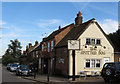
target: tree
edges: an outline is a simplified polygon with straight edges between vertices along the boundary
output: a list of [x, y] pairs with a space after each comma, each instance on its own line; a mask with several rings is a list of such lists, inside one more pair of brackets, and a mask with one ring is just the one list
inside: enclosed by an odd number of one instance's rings
[[3, 65], [4, 63], [5, 65], [9, 63], [18, 62], [19, 62], [19, 58], [21, 55], [21, 47], [22, 49], [21, 44], [17, 39], [13, 40], [10, 40], [11, 44], [8, 45], [8, 48], [2, 58]]
[[113, 33], [110, 33], [108, 36], [112, 42], [114, 44], [117, 51], [120, 52], [120, 29], [115, 32]]
[[21, 48], [23, 48], [19, 45], [21, 45], [19, 41], [16, 39], [13, 41], [14, 40], [10, 40], [11, 44], [8, 45], [9, 49], [8, 47], [8, 51], [5, 52], [8, 53], [12, 55], [14, 59], [15, 58], [19, 58], [19, 57], [21, 54]]

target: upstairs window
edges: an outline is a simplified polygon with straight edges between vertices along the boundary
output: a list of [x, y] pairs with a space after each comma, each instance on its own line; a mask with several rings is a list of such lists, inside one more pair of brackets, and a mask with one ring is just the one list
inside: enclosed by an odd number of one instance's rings
[[48, 52], [50, 52], [50, 43], [48, 41]]
[[51, 43], [51, 51], [53, 51], [54, 44], [52, 40]]
[[96, 39], [96, 45], [100, 45], [101, 44], [101, 40], [100, 39]]
[[99, 39], [90, 38], [86, 38], [86, 45], [101, 45], [101, 40]]
[[90, 45], [90, 38], [86, 38], [86, 44], [89, 45]]
[[42, 51], [44, 51], [44, 44], [42, 44]]
[[91, 39], [91, 44], [94, 45], [95, 45], [95, 39]]

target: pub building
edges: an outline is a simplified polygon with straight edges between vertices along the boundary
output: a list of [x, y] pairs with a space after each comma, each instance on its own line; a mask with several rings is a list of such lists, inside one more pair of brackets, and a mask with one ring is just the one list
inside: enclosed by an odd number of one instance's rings
[[80, 72], [88, 72], [85, 74], [90, 75], [92, 75], [92, 71], [93, 73], [95, 71], [100, 72], [102, 68], [104, 63], [109, 62], [114, 62], [114, 47], [112, 43], [107, 36], [98, 23], [94, 18], [89, 20], [85, 22], [83, 22], [83, 16], [82, 18], [81, 13], [80, 10], [75, 19], [75, 24], [73, 23], [69, 25], [62, 28], [59, 26], [58, 30], [52, 32], [48, 37], [44, 38], [38, 47], [40, 47], [41, 48], [34, 50], [39, 52], [39, 70], [40, 74], [46, 74], [50, 73], [51, 74], [55, 74], [62, 75], [66, 77], [72, 77], [73, 75], [73, 54], [73, 50], [68, 48], [77, 48], [79, 49], [75, 49], [75, 67], [74, 72], [76, 77], [80, 75]]
[[[74, 26], [67, 34], [55, 47], [55, 55], [56, 59], [55, 70], [57, 70], [59, 75], [60, 74], [61, 74], [65, 76], [72, 77], [73, 75], [73, 59], [72, 54], [73, 54], [71, 49], [68, 49], [68, 47], [77, 47], [80, 49], [76, 49], [75, 52], [75, 76], [79, 76], [80, 74], [80, 72], [88, 72], [85, 74], [89, 75], [93, 75], [91, 74], [95, 71], [99, 73], [100, 75], [100, 72], [104, 64], [104, 63], [109, 62], [114, 62], [114, 47], [113, 45], [99, 24], [94, 18], [88, 21], [83, 23], [82, 21], [83, 17], [82, 18], [81, 13], [80, 10], [75, 19], [75, 24]], [[75, 41], [71, 42], [73, 41], [71, 40], [77, 40]], [[69, 39], [69, 43], [68, 41]]]

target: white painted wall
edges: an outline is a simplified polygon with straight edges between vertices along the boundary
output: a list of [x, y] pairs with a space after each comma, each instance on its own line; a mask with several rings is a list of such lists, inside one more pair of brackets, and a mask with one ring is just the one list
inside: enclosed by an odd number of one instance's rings
[[[82, 71], [89, 71], [88, 75], [89, 74], [91, 74], [91, 71], [98, 70], [96, 71], [101, 71], [102, 68], [104, 63], [104, 58], [110, 58], [110, 62], [113, 62], [114, 60], [114, 50], [112, 46], [101, 31], [96, 24], [97, 23], [91, 23], [88, 27], [78, 39], [79, 40], [80, 38], [80, 50], [76, 50], [75, 53], [75, 58], [76, 56], [75, 61], [76, 61], [75, 64], [75, 68], [76, 72], [75, 70], [76, 73], [74, 74], [79, 75], [79, 72]], [[86, 38], [97, 38], [99, 39], [100, 37], [101, 41], [101, 46], [97, 46], [97, 48], [96, 52], [99, 52], [97, 51], [101, 50], [105, 52], [105, 55], [97, 55], [99, 54], [93, 55], [89, 55], [81, 54], [81, 51], [89, 51], [90, 49], [90, 47], [95, 47], [92, 45], [87, 45], [87, 48], [85, 48]], [[101, 59], [101, 67], [99, 68], [85, 68], [85, 63], [86, 59]], [[70, 49], [69, 54], [69, 74], [71, 77], [72, 73], [72, 52]], [[106, 48], [105, 50], [103, 47], [104, 45]]]

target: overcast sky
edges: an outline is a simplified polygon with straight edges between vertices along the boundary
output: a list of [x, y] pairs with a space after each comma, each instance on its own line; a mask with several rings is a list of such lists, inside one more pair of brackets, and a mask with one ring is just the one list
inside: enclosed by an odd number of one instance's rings
[[46, 2], [12, 2], [6, 3], [8, 2], [3, 2], [2, 5], [2, 41], [2, 48], [0, 51], [0, 55], [3, 55], [8, 46], [7, 46], [10, 42], [10, 40], [18, 39], [23, 47], [22, 50], [25, 50], [26, 45], [31, 42], [34, 46], [34, 43], [36, 40], [40, 42], [41, 42], [43, 37], [47, 36], [52, 32], [58, 29], [58, 28], [60, 24], [62, 28], [63, 27], [69, 24], [74, 23], [74, 20], [79, 10], [80, 11], [81, 11], [83, 18], [83, 22], [87, 21], [93, 18], [95, 18], [98, 22], [102, 28], [107, 34], [110, 33], [115, 32], [118, 28], [118, 2]]

